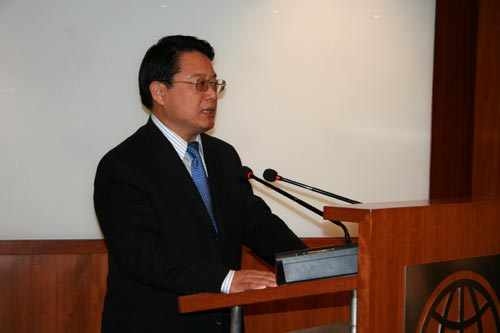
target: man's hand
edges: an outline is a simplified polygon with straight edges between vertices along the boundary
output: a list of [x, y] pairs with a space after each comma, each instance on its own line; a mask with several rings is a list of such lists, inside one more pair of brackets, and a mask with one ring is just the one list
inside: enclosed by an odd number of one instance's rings
[[231, 285], [230, 289], [230, 293], [242, 292], [248, 290], [263, 289], [269, 287], [275, 287], [277, 286], [274, 273], [268, 271], [250, 270], [240, 270], [235, 272]]

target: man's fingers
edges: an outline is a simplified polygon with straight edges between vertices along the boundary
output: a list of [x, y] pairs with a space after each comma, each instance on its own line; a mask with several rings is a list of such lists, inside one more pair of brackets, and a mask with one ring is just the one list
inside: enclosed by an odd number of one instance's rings
[[235, 292], [239, 292], [247, 290], [263, 289], [269, 287], [276, 287], [275, 275], [271, 272], [266, 271], [250, 270], [241, 270], [235, 272], [231, 286], [230, 291], [231, 293]]

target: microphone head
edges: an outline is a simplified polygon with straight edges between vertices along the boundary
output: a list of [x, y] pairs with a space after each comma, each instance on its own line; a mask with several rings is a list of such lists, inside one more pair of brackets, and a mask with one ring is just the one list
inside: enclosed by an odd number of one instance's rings
[[272, 169], [266, 169], [263, 174], [263, 176], [266, 181], [273, 182], [280, 179], [280, 177], [276, 171]]
[[248, 181], [253, 175], [253, 170], [246, 166], [242, 166], [239, 175], [241, 180]]

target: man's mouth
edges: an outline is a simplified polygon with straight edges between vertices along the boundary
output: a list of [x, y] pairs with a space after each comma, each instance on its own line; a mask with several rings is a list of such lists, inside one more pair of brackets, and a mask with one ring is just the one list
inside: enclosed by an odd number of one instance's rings
[[213, 113], [217, 110], [214, 108], [204, 108], [206, 109], [202, 109], [201, 112], [206, 114]]

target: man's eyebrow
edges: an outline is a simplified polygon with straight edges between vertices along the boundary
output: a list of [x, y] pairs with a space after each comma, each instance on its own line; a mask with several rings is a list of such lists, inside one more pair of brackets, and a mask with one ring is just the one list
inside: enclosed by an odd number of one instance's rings
[[[196, 74], [193, 74], [189, 77], [207, 77], [206, 73], [194, 73]], [[213, 74], [210, 78], [217, 78], [217, 74], [215, 74], [217, 73]]]

